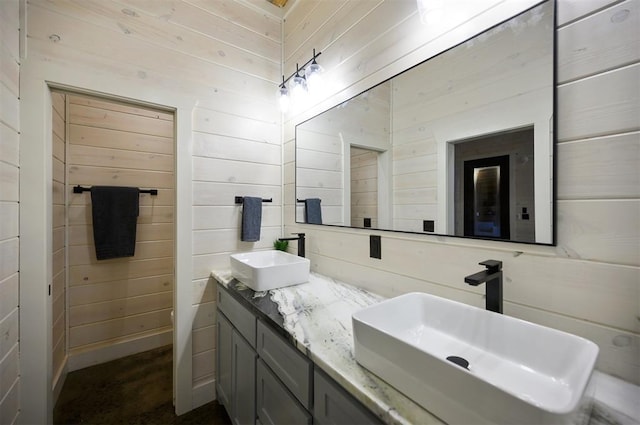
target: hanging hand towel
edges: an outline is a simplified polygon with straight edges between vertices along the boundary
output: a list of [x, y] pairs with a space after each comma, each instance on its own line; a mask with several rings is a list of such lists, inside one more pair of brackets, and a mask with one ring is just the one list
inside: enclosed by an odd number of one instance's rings
[[252, 197], [244, 197], [243, 200], [242, 221], [241, 232], [241, 241], [251, 242], [255, 242], [260, 240], [262, 209], [262, 198]]
[[99, 186], [92, 186], [91, 191], [93, 228], [96, 256], [98, 260], [135, 256], [135, 249], [137, 219], [139, 212], [139, 189], [131, 187]]
[[319, 198], [307, 198], [305, 201], [305, 222], [309, 224], [322, 224], [321, 201]]

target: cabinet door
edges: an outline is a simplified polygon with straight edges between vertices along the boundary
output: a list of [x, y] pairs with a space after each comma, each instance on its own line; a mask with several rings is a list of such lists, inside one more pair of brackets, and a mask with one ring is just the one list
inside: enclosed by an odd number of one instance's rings
[[229, 416], [233, 416], [232, 407], [230, 403], [232, 392], [232, 349], [233, 351], [232, 339], [233, 329], [230, 322], [226, 318], [219, 310], [217, 316], [217, 342], [216, 379], [217, 399], [226, 409]]
[[378, 424], [382, 422], [330, 378], [317, 370], [314, 371], [314, 407], [313, 411], [314, 423], [321, 425], [351, 425]]
[[265, 363], [260, 358], [257, 363], [257, 412], [259, 422], [265, 425], [271, 425], [294, 424], [298, 425], [311, 424], [311, 416], [278, 379]]
[[232, 418], [232, 422], [237, 425], [244, 424], [255, 424], [256, 416], [256, 361], [257, 355], [251, 346], [240, 334], [237, 330], [233, 330], [233, 334], [232, 338], [233, 342], [233, 387], [231, 400], [233, 413]]
[[257, 329], [257, 350], [260, 357], [277, 377], [302, 404], [307, 409], [311, 409], [312, 387], [311, 381], [312, 373], [312, 363], [288, 342], [278, 335], [268, 326], [259, 319]]

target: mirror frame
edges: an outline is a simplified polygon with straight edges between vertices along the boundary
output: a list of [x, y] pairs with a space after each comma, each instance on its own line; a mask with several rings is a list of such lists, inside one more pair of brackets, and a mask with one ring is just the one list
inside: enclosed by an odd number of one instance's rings
[[[557, 113], [557, 0], [543, 0], [514, 15], [495, 24], [440, 52], [430, 56], [425, 59], [358, 93], [307, 119], [296, 124], [295, 128], [294, 149], [295, 170], [294, 179], [295, 196], [293, 205], [295, 222], [299, 224], [333, 227], [367, 231], [386, 232], [437, 237], [447, 237], [495, 242], [545, 246], [557, 246], [557, 128], [558, 124]], [[430, 232], [421, 232], [370, 227], [351, 226], [335, 224], [321, 224], [301, 222], [297, 218], [298, 198], [298, 154], [297, 150], [298, 136], [298, 127], [331, 110], [345, 104], [371, 90], [386, 83], [400, 75], [426, 63], [431, 60], [452, 50], [487, 32], [491, 31], [547, 2], [551, 3], [553, 13], [552, 20], [552, 119], [550, 127], [552, 134], [550, 151], [553, 155], [551, 167], [551, 199], [552, 203], [551, 214], [551, 233], [552, 239], [551, 243], [508, 240], [475, 236], [468, 236]]]

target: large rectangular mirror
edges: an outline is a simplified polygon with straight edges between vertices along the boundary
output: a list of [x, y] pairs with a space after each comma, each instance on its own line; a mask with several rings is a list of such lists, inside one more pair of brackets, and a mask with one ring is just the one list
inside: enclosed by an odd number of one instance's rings
[[542, 3], [296, 126], [296, 218], [297, 222], [532, 243], [554, 244], [554, 34], [554, 2], [550, 0]]

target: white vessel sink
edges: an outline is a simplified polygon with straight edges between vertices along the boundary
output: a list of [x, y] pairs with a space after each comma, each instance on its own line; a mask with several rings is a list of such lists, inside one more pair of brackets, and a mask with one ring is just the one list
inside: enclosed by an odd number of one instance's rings
[[[540, 424], [579, 423], [581, 406], [588, 401], [587, 389], [598, 353], [598, 345], [580, 337], [467, 305], [423, 293], [409, 293], [374, 305], [352, 314], [355, 357], [359, 363], [447, 423], [466, 424], [492, 423], [497, 424]], [[468, 369], [446, 359], [452, 355], [468, 361]]]
[[232, 254], [230, 257], [232, 275], [237, 279], [255, 291], [264, 291], [293, 285], [309, 281], [310, 262], [308, 259], [293, 255], [282, 251], [274, 250], [260, 251]]

